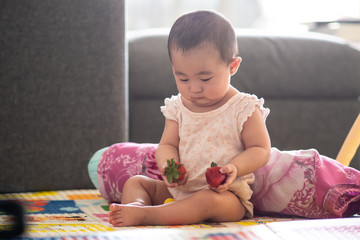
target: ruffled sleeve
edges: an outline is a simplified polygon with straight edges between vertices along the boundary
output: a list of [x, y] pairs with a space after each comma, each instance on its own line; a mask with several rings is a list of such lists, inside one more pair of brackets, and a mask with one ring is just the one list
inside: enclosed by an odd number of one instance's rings
[[180, 95], [176, 95], [178, 96], [173, 96], [170, 98], [166, 98], [164, 101], [164, 106], [161, 106], [160, 109], [166, 119], [175, 120], [173, 121], [179, 122], [179, 107]]
[[264, 99], [262, 98], [259, 99], [256, 95], [244, 94], [244, 96], [241, 102], [241, 106], [240, 110], [238, 114], [238, 126], [241, 126], [240, 131], [241, 133], [243, 125], [247, 120], [253, 113], [255, 111], [256, 107], [258, 107], [261, 113], [264, 120], [265, 121], [270, 112], [270, 110], [269, 109], [264, 107]]

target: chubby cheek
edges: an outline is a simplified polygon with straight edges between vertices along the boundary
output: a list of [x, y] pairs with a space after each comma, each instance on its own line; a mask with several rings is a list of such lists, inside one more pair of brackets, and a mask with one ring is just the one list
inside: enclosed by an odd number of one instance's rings
[[219, 85], [219, 86], [208, 88], [206, 90], [206, 95], [210, 98], [216, 99], [221, 97], [225, 95], [228, 88], [227, 86], [223, 86]]
[[178, 81], [176, 82], [178, 91], [182, 96], [186, 97], [188, 96], [188, 92], [189, 92], [187, 89], [187, 88], [184, 84], [180, 83]]
[[227, 90], [228, 91], [230, 87], [230, 78], [228, 76], [224, 76], [224, 79], [227, 79], [228, 77], [228, 80], [221, 81], [216, 87], [211, 88], [212, 92], [213, 95], [217, 95], [218, 96], [226, 94]]

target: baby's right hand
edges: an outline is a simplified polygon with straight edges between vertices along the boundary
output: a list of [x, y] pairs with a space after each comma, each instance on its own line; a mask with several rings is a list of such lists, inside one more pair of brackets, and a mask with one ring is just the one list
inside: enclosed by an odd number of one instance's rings
[[176, 187], [180, 185], [185, 185], [187, 181], [188, 177], [188, 173], [185, 173], [184, 178], [178, 182], [169, 183], [167, 176], [165, 175], [165, 171], [166, 165], [164, 166], [160, 169], [161, 175], [163, 179], [163, 180], [167, 186], [171, 188]]

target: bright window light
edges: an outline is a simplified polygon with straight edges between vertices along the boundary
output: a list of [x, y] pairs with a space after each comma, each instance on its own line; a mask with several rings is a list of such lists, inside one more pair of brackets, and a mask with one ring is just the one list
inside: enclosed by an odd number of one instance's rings
[[333, 21], [341, 19], [360, 19], [360, 0], [127, 0], [128, 18], [128, 30], [148, 28], [169, 28], [178, 17], [183, 14], [192, 11], [200, 9], [206, 9], [218, 11], [228, 18], [236, 28], [284, 29], [295, 28], [304, 23], [323, 21]]

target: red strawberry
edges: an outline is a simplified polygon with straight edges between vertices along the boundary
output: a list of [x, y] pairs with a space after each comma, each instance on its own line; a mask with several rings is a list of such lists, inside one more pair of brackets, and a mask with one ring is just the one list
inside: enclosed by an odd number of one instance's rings
[[175, 161], [173, 157], [171, 160], [167, 160], [167, 166], [165, 169], [165, 173], [164, 173], [167, 177], [169, 183], [177, 182], [183, 179], [186, 172], [185, 168], [182, 163], [176, 162]]
[[226, 174], [220, 172], [221, 167], [218, 167], [216, 163], [212, 162], [211, 165], [211, 167], [207, 169], [206, 174], [205, 173], [207, 182], [211, 187], [216, 188], [220, 185], [224, 183], [226, 179]]

